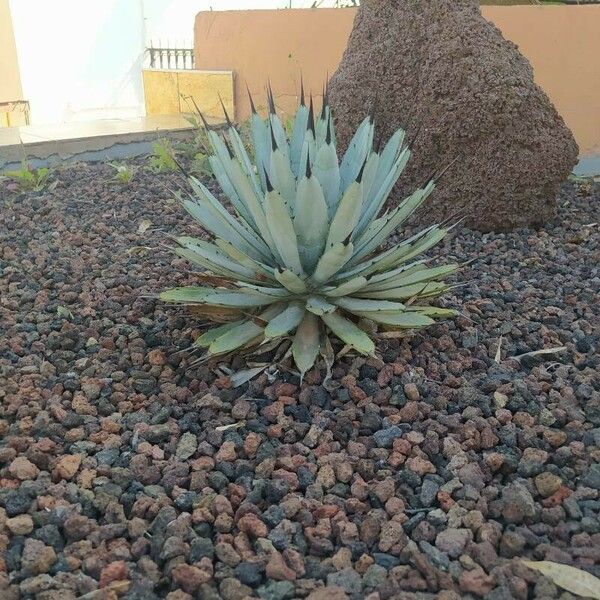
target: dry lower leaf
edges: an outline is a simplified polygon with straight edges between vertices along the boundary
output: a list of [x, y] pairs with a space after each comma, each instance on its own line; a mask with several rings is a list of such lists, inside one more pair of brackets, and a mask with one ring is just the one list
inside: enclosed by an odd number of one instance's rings
[[128, 253], [132, 255], [136, 255], [143, 254], [150, 250], [152, 250], [152, 248], [147, 246], [134, 246], [128, 250]]
[[503, 336], [501, 335], [498, 342], [497, 350], [495, 355], [495, 359], [494, 359], [496, 363], [501, 363], [501, 350], [502, 348]]
[[245, 425], [246, 421], [241, 421], [234, 423], [215, 427], [215, 431], [221, 432], [226, 431], [232, 429], [237, 429], [241, 428]]
[[[333, 389], [339, 385], [336, 381], [335, 384], [332, 379], [332, 369], [335, 358], [335, 354], [330, 340], [328, 336], [325, 336], [320, 349], [321, 356], [323, 357], [326, 367], [326, 376], [322, 383], [322, 386], [329, 391], [333, 391]], [[335, 386], [331, 386], [333, 382]]]
[[540, 572], [558, 586], [570, 592], [579, 596], [593, 598], [596, 600], [600, 600], [600, 579], [589, 573], [580, 569], [570, 566], [550, 561], [522, 561], [527, 567]]
[[513, 357], [514, 359], [519, 360], [525, 357], [536, 356], [548, 354], [555, 354], [567, 350], [567, 346], [562, 346], [558, 347], [554, 347], [546, 349], [542, 349], [535, 351], [529, 352], [519, 355]]
[[268, 364], [264, 364], [259, 366], [239, 371], [235, 373], [230, 376], [230, 380], [233, 386], [234, 387], [238, 387], [249, 381], [257, 375], [263, 372], [269, 365]]
[[407, 337], [413, 333], [408, 330], [392, 330], [390, 331], [384, 331], [379, 333], [378, 336], [383, 339], [398, 339]]
[[107, 598], [116, 598], [121, 594], [127, 592], [131, 584], [129, 580], [121, 580], [112, 582], [105, 587], [90, 592], [78, 597], [77, 600], [103, 600]]

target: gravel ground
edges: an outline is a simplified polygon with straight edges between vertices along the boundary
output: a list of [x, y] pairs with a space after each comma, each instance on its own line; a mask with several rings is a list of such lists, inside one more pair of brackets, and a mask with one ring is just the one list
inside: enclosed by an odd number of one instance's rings
[[[283, 371], [273, 382], [265, 374], [237, 389], [208, 366], [192, 367], [184, 350], [198, 332], [198, 324], [181, 310], [146, 299], [144, 295], [191, 279], [164, 246], [166, 233], [195, 231], [191, 222], [168, 196], [178, 176], [140, 173], [129, 188], [110, 184], [111, 168], [101, 165], [81, 165], [62, 170], [52, 192], [20, 194], [0, 183], [0, 399], [0, 598], [56, 599], [203, 599], [430, 599], [485, 598], [489, 600], [573, 597], [520, 563], [524, 557], [572, 564], [600, 576], [600, 322], [600, 185], [588, 193], [566, 184], [555, 221], [544, 229], [498, 235], [459, 231], [437, 251], [447, 257], [473, 261], [460, 276], [468, 283], [447, 300], [464, 315], [400, 340], [381, 340], [379, 358], [367, 360], [346, 356], [339, 362], [326, 389], [320, 385], [325, 370], [310, 373], [301, 388], [296, 377]], [[560, 346], [565, 350], [516, 360], [512, 356]], [[153, 223], [146, 232], [138, 232], [145, 219]]]

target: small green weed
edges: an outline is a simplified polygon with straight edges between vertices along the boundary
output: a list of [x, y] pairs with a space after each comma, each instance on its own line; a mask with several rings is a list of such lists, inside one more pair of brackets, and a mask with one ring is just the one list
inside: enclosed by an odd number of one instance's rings
[[51, 170], [46, 167], [36, 169], [31, 167], [26, 160], [23, 159], [21, 169], [17, 170], [5, 171], [3, 176], [16, 182], [22, 191], [34, 191], [38, 192], [47, 189], [52, 189], [57, 185], [57, 181], [50, 182]]
[[115, 171], [112, 180], [117, 183], [124, 185], [128, 185], [133, 179], [137, 171], [137, 167], [123, 163], [108, 163]]
[[153, 154], [150, 156], [149, 163], [150, 168], [156, 172], [169, 172], [176, 171], [178, 168], [174, 155], [174, 150], [171, 143], [167, 140], [160, 140], [152, 145]]

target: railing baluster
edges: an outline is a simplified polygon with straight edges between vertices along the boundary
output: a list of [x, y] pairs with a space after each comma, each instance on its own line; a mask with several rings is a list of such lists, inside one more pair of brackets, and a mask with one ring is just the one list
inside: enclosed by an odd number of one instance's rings
[[156, 48], [152, 41], [147, 49], [149, 57], [150, 68], [184, 70], [191, 70], [195, 69], [195, 61], [193, 48], [179, 48], [163, 47], [160, 43]]

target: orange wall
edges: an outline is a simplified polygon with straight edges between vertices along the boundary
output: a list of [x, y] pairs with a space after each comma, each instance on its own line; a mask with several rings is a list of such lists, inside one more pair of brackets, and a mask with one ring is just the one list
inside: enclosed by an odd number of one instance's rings
[[250, 108], [246, 88], [247, 83], [257, 106], [266, 104], [264, 88], [269, 78], [271, 82], [279, 109], [285, 112], [293, 112], [297, 104], [301, 70], [304, 79], [305, 89], [319, 96], [328, 73], [332, 74], [336, 70], [346, 45], [352, 26], [356, 9], [305, 9], [214, 11], [198, 13], [195, 24], [195, 48], [196, 68], [227, 69], [234, 71], [236, 118], [241, 120], [249, 116]]
[[[197, 15], [195, 25], [196, 68], [206, 70], [232, 70], [234, 74], [236, 118], [242, 120], [250, 114], [245, 84], [264, 107], [264, 84], [270, 78], [279, 108], [284, 112], [292, 112], [296, 104], [301, 70], [307, 89], [319, 96], [326, 76], [335, 70], [341, 58], [353, 23], [355, 9], [309, 9], [202, 12]], [[600, 153], [600, 33], [600, 6], [486, 6], [481, 8], [484, 16], [498, 26], [506, 38], [515, 42], [533, 65], [536, 80], [548, 94], [577, 138], [582, 155]]]

